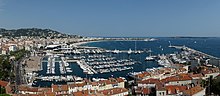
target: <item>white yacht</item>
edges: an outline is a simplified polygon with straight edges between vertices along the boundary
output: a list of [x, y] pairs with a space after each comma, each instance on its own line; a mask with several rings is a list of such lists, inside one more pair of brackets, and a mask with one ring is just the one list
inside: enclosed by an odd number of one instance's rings
[[155, 58], [152, 56], [148, 56], [144, 59], [147, 61], [155, 61]]
[[113, 52], [113, 53], [117, 54], [121, 51], [115, 49]]
[[132, 52], [131, 48], [130, 50], [129, 48], [128, 54], [131, 54]]

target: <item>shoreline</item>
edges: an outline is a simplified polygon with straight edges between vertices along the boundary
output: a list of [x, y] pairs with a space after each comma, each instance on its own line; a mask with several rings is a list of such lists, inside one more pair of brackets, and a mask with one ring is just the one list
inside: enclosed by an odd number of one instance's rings
[[[103, 40], [97, 40], [85, 41], [74, 43], [73, 44], [77, 46], [81, 46], [83, 44], [92, 43], [97, 42], [110, 41], [144, 41], [146, 40], [139, 40], [125, 39], [105, 39]], [[152, 41], [145, 41], [147, 42], [151, 42]], [[156, 40], [158, 40], [157, 38]]]
[[95, 41], [86, 41], [74, 43], [73, 44], [77, 46], [81, 46], [83, 44], [91, 43], [96, 42], [100, 42], [105, 40], [97, 40]]

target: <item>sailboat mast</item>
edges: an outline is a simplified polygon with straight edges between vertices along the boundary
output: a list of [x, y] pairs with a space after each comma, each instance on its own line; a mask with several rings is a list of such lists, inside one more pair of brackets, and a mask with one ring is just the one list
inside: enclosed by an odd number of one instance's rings
[[136, 51], [136, 40], [135, 42], [135, 53]]
[[172, 46], [170, 40], [169, 43], [169, 47], [171, 47]]

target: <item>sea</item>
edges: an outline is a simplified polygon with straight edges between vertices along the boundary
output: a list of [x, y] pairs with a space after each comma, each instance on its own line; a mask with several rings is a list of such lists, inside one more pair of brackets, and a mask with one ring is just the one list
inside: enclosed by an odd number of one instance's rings
[[[128, 49], [135, 50], [152, 50], [151, 55], [166, 54], [180, 52], [181, 50], [168, 47], [169, 45], [182, 46], [186, 46], [200, 51], [216, 57], [220, 57], [220, 38], [216, 37], [180, 37], [158, 37], [157, 40], [153, 41], [111, 41], [104, 41], [92, 42], [80, 45], [83, 46], [97, 47], [109, 50], [116, 50], [114, 49], [121, 50], [130, 50]], [[127, 53], [113, 54], [109, 54], [113, 57], [115, 57], [118, 59], [132, 59], [136, 61], [141, 62], [140, 63], [132, 65], [134, 69], [130, 70], [122, 71], [118, 72], [114, 72], [98, 74], [88, 75], [83, 73], [83, 70], [75, 63], [70, 63], [70, 66], [73, 71], [72, 73], [67, 73], [69, 74], [78, 76], [84, 78], [99, 78], [120, 77], [126, 77], [129, 72], [136, 72], [145, 71], [146, 69], [162, 67], [163, 66], [158, 65], [156, 61], [145, 61], [145, 58], [150, 55], [149, 54], [149, 53], [144, 52], [140, 54], [134, 54], [128, 55]], [[45, 82], [37, 81], [37, 84], [34, 86], [49, 86], [53, 83], [58, 84], [62, 84], [67, 82], [52, 82], [54, 81], [49, 82]], [[44, 61], [43, 66], [43, 71], [38, 73], [41, 75], [45, 75], [46, 69], [47, 71], [46, 65], [47, 65]], [[56, 75], [60, 75], [58, 67], [56, 63]]]

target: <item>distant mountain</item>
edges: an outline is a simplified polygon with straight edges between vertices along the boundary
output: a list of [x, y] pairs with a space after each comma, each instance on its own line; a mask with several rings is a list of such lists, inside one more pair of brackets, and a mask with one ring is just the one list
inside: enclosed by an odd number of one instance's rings
[[13, 29], [9, 30], [2, 28], [0, 28], [0, 34], [4, 37], [17, 37], [24, 36], [39, 37], [46, 37], [44, 38], [48, 37], [55, 38], [72, 37], [79, 37], [81, 36], [74, 35], [70, 35], [66, 34], [56, 31], [49, 29], [32, 28], [27, 28], [17, 29]]

